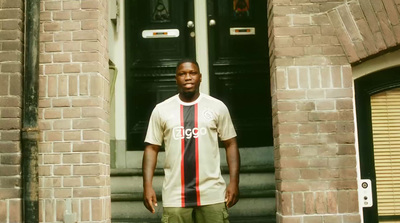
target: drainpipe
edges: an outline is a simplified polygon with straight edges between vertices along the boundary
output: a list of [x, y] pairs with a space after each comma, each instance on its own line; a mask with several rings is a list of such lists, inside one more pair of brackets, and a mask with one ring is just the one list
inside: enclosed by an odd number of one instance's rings
[[23, 92], [22, 117], [21, 143], [22, 163], [22, 212], [23, 222], [35, 223], [39, 222], [39, 195], [38, 172], [38, 141], [39, 137], [38, 118], [38, 110], [39, 68], [39, 28], [40, 0], [25, 0], [25, 38]]

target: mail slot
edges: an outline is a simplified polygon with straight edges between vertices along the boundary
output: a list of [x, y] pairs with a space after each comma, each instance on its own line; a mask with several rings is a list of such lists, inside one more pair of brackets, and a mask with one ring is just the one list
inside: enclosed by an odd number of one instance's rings
[[179, 37], [180, 33], [178, 29], [156, 29], [154, 30], [143, 30], [142, 33], [142, 37], [145, 38], [174, 38]]
[[253, 27], [234, 27], [230, 28], [230, 35], [255, 35], [255, 28]]

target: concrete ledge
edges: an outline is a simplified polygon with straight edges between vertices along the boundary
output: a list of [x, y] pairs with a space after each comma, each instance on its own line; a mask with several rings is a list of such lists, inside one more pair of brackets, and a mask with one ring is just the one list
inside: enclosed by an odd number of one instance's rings
[[[112, 177], [117, 176], [142, 176], [142, 169], [140, 168], [122, 168], [118, 169], [111, 169], [111, 175]], [[274, 169], [269, 166], [255, 165], [250, 165], [246, 166], [241, 166], [240, 173], [257, 173], [274, 172]], [[154, 174], [155, 176], [159, 176], [164, 175], [164, 170], [161, 168], [156, 168]], [[226, 174], [230, 172], [227, 166], [221, 166], [221, 170], [222, 174]]]
[[[276, 209], [275, 204], [275, 198], [244, 198], [239, 201], [236, 205], [228, 210], [231, 219], [238, 217], [242, 219], [247, 218], [245, 219], [252, 218], [253, 216], [260, 217], [271, 217], [275, 216]], [[121, 202], [113, 202], [112, 207], [112, 213], [113, 219], [118, 219], [126, 221], [124, 222], [129, 222], [129, 219], [144, 219], [150, 222], [154, 219], [160, 219], [162, 215], [162, 201], [158, 201], [158, 207], [156, 207], [156, 213], [152, 214], [145, 208], [142, 202], [132, 202], [125, 201]]]
[[[240, 181], [239, 186], [240, 190], [275, 190], [275, 179], [274, 174], [270, 173], [251, 173], [247, 174], [242, 174], [240, 177]], [[111, 194], [130, 194], [139, 192], [140, 194], [143, 190], [142, 184], [143, 180], [141, 176], [133, 176], [127, 177], [123, 176], [121, 177], [113, 177], [111, 181]], [[163, 176], [157, 176], [153, 178], [153, 187], [157, 194], [161, 194], [162, 185], [163, 181]], [[223, 177], [225, 182], [229, 183], [229, 175], [224, 173]]]
[[[275, 196], [275, 190], [248, 190], [244, 189], [246, 190], [240, 190], [240, 198], [264, 198], [274, 198]], [[143, 198], [143, 193], [141, 192], [133, 192], [131, 193], [116, 193], [111, 195], [111, 198], [112, 202], [127, 201], [138, 201], [142, 202]], [[161, 193], [157, 193], [157, 200], [162, 202], [162, 198]]]

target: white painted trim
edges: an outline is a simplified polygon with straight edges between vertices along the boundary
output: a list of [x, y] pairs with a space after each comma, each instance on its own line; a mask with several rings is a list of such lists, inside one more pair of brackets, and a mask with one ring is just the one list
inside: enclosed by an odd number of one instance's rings
[[[360, 161], [359, 142], [358, 136], [357, 117], [356, 107], [355, 98], [355, 92], [354, 83], [353, 85], [353, 107], [354, 129], [355, 140], [354, 144], [355, 148], [356, 161], [357, 181], [357, 187], [358, 197], [360, 200], [360, 193], [361, 191], [359, 187], [361, 180], [361, 172]], [[364, 221], [363, 216], [363, 208], [360, 204], [359, 206], [359, 210], [361, 221], [361, 223], [365, 222]], [[354, 72], [353, 75], [354, 77]]]
[[368, 74], [381, 70], [382, 70], [393, 67], [400, 66], [400, 50], [395, 50], [397, 51], [390, 52], [378, 57], [364, 62], [360, 64], [353, 67], [352, 66], [353, 72], [353, 79], [356, 79]]
[[208, 29], [207, 10], [206, 1], [202, 0], [194, 0], [195, 16], [196, 40], [196, 59], [199, 64], [202, 75], [202, 82], [200, 87], [200, 91], [208, 95], [210, 91], [209, 80], [209, 67], [208, 44]]
[[[115, 120], [115, 140], [126, 140], [126, 102], [125, 79], [125, 75], [126, 71], [125, 66], [125, 0], [120, 0], [119, 11], [120, 15], [118, 32], [114, 32], [114, 40], [110, 46], [110, 47], [114, 53], [110, 54], [110, 58], [114, 63], [118, 69], [118, 73], [116, 81], [115, 94]], [[109, 32], [116, 31], [114, 30], [109, 30]]]

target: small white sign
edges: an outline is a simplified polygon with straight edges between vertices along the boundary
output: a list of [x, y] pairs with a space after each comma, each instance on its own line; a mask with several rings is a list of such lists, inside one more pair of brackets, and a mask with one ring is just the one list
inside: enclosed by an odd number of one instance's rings
[[367, 179], [363, 179], [359, 181], [359, 205], [362, 207], [371, 207], [373, 206], [372, 187], [371, 180]]
[[156, 29], [154, 30], [143, 30], [142, 33], [142, 37], [145, 38], [174, 38], [179, 37], [180, 33], [178, 29]]
[[253, 27], [232, 27], [234, 28], [230, 28], [230, 35], [255, 35], [255, 28]]

